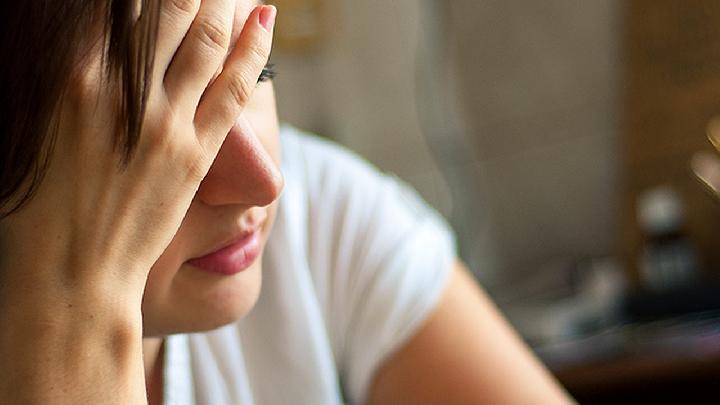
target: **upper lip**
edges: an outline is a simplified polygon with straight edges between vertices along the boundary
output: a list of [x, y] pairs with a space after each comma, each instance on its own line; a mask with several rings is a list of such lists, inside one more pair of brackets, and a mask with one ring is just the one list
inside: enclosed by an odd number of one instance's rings
[[213, 243], [209, 248], [204, 249], [202, 253], [189, 259], [192, 260], [204, 257], [210, 255], [236, 243], [261, 230], [265, 222], [266, 218], [264, 216], [261, 220], [253, 222], [250, 226], [244, 227], [240, 229], [237, 229], [223, 238], [217, 238], [220, 242]]

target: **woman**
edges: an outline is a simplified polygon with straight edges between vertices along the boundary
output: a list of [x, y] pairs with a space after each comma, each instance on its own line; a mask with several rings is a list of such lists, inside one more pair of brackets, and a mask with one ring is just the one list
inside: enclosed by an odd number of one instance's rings
[[284, 128], [282, 165], [270, 70], [266, 67], [276, 10], [247, 0], [177, 0], [151, 1], [29, 0], [3, 4], [2, 95], [9, 107], [2, 114], [2, 216], [0, 232], [0, 403], [339, 403], [561, 403], [569, 400], [517, 339], [454, 256], [451, 238], [444, 224], [411, 193], [345, 151]]

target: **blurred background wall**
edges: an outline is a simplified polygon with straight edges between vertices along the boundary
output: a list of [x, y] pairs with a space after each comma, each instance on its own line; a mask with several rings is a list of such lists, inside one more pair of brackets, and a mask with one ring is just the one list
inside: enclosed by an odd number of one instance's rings
[[[618, 17], [616, 1], [585, 2], [513, 0], [486, 0], [422, 1], [412, 0], [316, 1], [286, 0], [277, 2], [280, 7], [279, 28], [286, 18], [322, 27], [310, 41], [282, 41], [272, 56], [279, 72], [276, 82], [281, 119], [335, 140], [360, 153], [382, 169], [405, 179], [453, 223], [460, 239], [461, 255], [495, 296], [503, 296], [507, 286], [545, 269], [571, 265], [575, 260], [609, 254], [616, 234], [618, 157], [616, 153]], [[284, 37], [302, 37], [307, 34], [296, 22]]]
[[704, 134], [714, 134], [720, 146], [720, 8], [716, 0], [652, 0], [575, 2], [555, 0], [275, 0], [280, 10], [273, 58], [280, 76], [275, 80], [281, 119], [349, 146], [382, 169], [409, 182], [450, 221], [458, 237], [460, 254], [526, 340], [581, 403], [705, 403], [720, 374], [720, 238], [720, 208], [690, 171], [690, 160], [703, 150], [720, 178], [720, 164]]

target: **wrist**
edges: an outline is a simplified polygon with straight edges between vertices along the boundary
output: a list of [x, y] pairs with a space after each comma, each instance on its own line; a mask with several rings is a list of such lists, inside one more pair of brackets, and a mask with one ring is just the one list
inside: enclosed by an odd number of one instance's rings
[[20, 306], [0, 309], [0, 356], [3, 360], [3, 365], [0, 369], [0, 403], [65, 403], [136, 403], [135, 399], [144, 399], [144, 385], [142, 357], [142, 322], [139, 308], [104, 307], [96, 302], [77, 300], [54, 308], [47, 305], [36, 305], [25, 308]]

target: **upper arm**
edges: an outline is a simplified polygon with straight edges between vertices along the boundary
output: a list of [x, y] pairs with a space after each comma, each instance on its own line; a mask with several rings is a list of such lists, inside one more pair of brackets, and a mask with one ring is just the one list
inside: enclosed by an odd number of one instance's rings
[[437, 403], [450, 404], [491, 403], [503, 404], [556, 403], [568, 403], [572, 401], [518, 337], [460, 263], [456, 263], [445, 291], [436, 308], [415, 336], [389, 358], [376, 372], [368, 397], [369, 404]]

